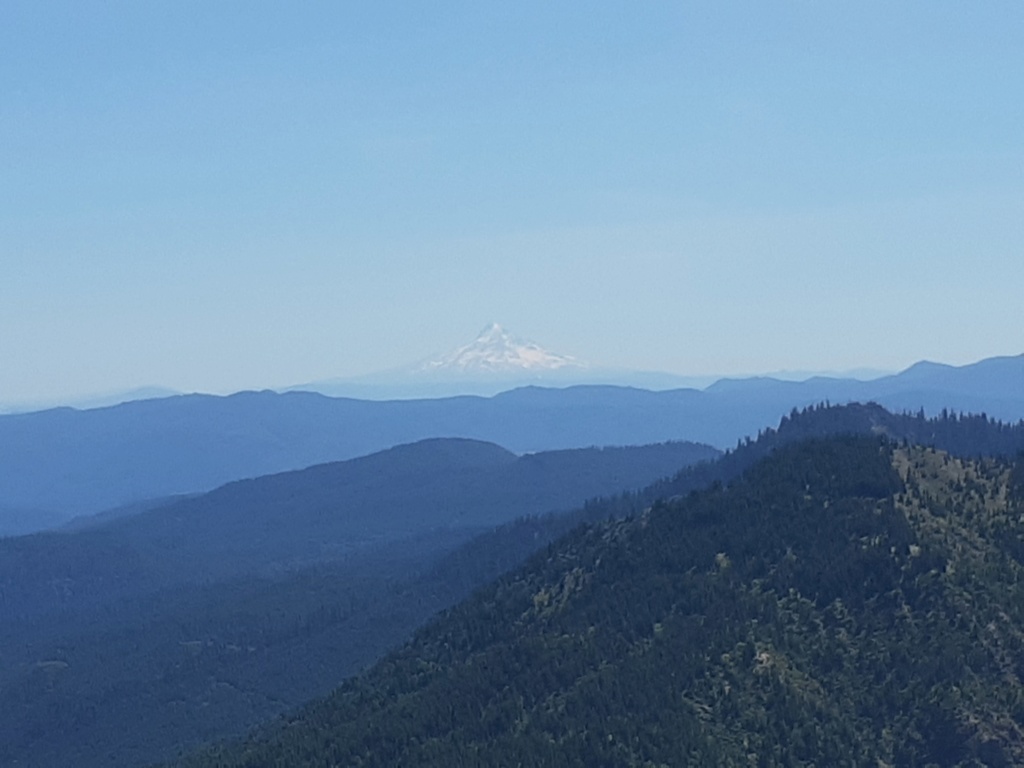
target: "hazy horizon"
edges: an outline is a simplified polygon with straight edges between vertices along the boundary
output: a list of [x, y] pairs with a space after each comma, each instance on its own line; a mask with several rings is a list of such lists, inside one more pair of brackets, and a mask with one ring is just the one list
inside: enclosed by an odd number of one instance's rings
[[[434, 353], [392, 368], [348, 376], [329, 377], [309, 382], [280, 382], [270, 385], [257, 385], [221, 390], [177, 390], [158, 383], [145, 384], [134, 387], [27, 400], [0, 402], [0, 413], [16, 413], [62, 406], [81, 408], [101, 407], [127, 401], [190, 394], [228, 395], [246, 391], [270, 390], [279, 392], [296, 391], [331, 383], [349, 383], [353, 388], [343, 396], [373, 399], [398, 399], [444, 397], [463, 394], [491, 395], [531, 383], [546, 387], [561, 387], [582, 384], [609, 384], [621, 386], [636, 386], [656, 390], [679, 388], [703, 389], [723, 379], [771, 378], [784, 381], [801, 382], [820, 377], [869, 381], [900, 373], [911, 366], [894, 371], [863, 367], [844, 370], [786, 370], [746, 371], [737, 373], [684, 375], [665, 371], [618, 369], [580, 360], [581, 368], [566, 373], [560, 378], [557, 371], [531, 373], [525, 370], [496, 373], [488, 379], [478, 374], [451, 372], [430, 387], [428, 379], [416, 379], [416, 372], [424, 362], [444, 356]], [[945, 365], [943, 361], [916, 360], [912, 365], [924, 362]], [[517, 341], [536, 343], [535, 339], [523, 339], [516, 337]]]
[[146, 386], [223, 393], [381, 372], [464, 344], [485, 323], [496, 319], [518, 335], [603, 366], [707, 378], [791, 371], [901, 370], [922, 359], [955, 365], [1024, 352], [1018, 287], [1024, 283], [1024, 153], [1019, 136], [1024, 117], [1023, 9], [1018, 3], [690, 4], [529, 3], [497, 7], [455, 1], [431, 8], [408, 2], [362, 4], [14, 2], [0, 16], [0, 404], [71, 400]]

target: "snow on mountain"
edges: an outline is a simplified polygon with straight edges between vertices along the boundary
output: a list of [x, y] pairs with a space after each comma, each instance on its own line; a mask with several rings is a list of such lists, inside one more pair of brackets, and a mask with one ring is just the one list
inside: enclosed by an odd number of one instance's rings
[[588, 368], [586, 364], [570, 356], [553, 353], [532, 342], [515, 338], [496, 323], [492, 323], [481, 332], [475, 340], [437, 359], [423, 362], [415, 370], [421, 373], [495, 374], [519, 373], [540, 373], [550, 371]]

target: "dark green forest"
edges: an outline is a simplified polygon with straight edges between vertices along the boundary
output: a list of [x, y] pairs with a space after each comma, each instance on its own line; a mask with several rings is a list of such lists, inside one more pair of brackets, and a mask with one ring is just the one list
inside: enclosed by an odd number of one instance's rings
[[877, 436], [798, 440], [751, 466], [738, 481], [654, 504], [636, 516], [583, 526], [532, 556], [527, 563], [439, 617], [365, 674], [240, 744], [218, 747], [177, 764], [188, 768], [325, 765], [793, 766], [798, 765], [998, 766], [1024, 764], [1024, 601], [1024, 531], [1020, 469], [1007, 460], [966, 458]]

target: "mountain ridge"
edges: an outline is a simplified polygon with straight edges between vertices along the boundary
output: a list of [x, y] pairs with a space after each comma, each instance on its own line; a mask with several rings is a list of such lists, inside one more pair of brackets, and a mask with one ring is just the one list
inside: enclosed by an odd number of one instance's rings
[[[206, 491], [228, 481], [368, 454], [389, 446], [434, 436], [463, 437], [495, 442], [517, 453], [594, 445], [647, 444], [683, 438], [724, 448], [773, 424], [792, 409], [820, 402], [876, 401], [894, 411], [940, 413], [943, 409], [986, 414], [1012, 423], [1024, 418], [1024, 356], [1009, 356], [939, 371], [940, 375], [897, 375], [870, 382], [823, 379], [801, 382], [724, 380], [708, 390], [678, 389], [659, 391], [608, 385], [520, 388], [488, 397], [471, 396], [418, 400], [379, 401], [329, 397], [314, 393], [243, 392], [228, 396], [192, 395], [135, 402], [93, 410], [60, 409], [0, 417], [0, 510], [39, 510], [40, 526], [57, 524], [71, 517], [157, 497]], [[0, 519], [0, 534], [26, 531], [26, 516], [19, 512], [15, 530]]]
[[638, 517], [579, 529], [432, 622], [370, 671], [236, 745], [221, 746], [178, 763], [189, 768], [283, 765], [723, 765], [1009, 765], [1024, 762], [1024, 688], [1017, 651], [1024, 639], [1024, 603], [1020, 600], [1024, 539], [1018, 470], [1006, 464], [955, 459], [930, 449], [895, 446], [879, 437], [837, 437], [791, 444], [753, 467], [736, 483], [656, 505]]

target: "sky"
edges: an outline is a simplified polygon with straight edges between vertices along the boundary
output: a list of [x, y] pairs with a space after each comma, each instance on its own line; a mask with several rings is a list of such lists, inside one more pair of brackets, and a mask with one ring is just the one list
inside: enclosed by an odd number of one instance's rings
[[466, 343], [490, 321], [552, 349], [600, 365], [694, 375], [870, 368], [897, 370], [922, 359], [956, 364], [1024, 352], [1024, 7], [1015, 1], [543, 2], [346, 2], [6, 0], [0, 6], [0, 403], [72, 397], [149, 385], [206, 393], [279, 386], [393, 368]]

